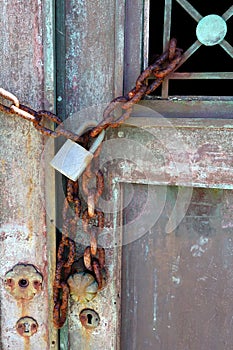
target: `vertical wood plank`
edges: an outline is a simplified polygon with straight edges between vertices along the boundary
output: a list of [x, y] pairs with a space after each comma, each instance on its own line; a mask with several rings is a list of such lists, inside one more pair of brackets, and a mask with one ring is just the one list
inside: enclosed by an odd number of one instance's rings
[[[7, 293], [1, 283], [1, 349], [23, 349], [28, 346], [32, 349], [57, 349], [56, 335], [51, 324], [51, 289], [50, 280], [53, 274], [52, 267], [48, 265], [54, 263], [54, 227], [50, 222], [46, 228], [45, 184], [44, 183], [45, 173], [42, 150], [47, 140], [39, 134], [29, 122], [14, 116], [1, 113], [0, 121], [2, 134], [1, 141], [1, 211], [0, 244], [1, 251], [0, 264], [0, 274], [4, 281], [4, 274], [17, 263], [33, 264], [42, 274], [44, 279], [42, 293], [37, 296], [29, 303], [17, 303], [12, 296]], [[0, 76], [1, 86], [15, 94], [21, 102], [35, 109], [53, 109], [54, 103], [53, 20], [53, 2], [40, 0], [34, 1], [30, 0], [26, 3], [6, 1], [1, 3], [0, 24], [4, 29], [1, 34], [1, 50], [0, 54], [1, 64]], [[19, 318], [26, 315], [35, 318], [39, 325], [37, 333], [30, 338], [28, 342], [18, 335], [15, 328], [16, 323]], [[53, 202], [53, 185], [51, 182], [48, 196]], [[48, 246], [52, 249], [49, 257]]]

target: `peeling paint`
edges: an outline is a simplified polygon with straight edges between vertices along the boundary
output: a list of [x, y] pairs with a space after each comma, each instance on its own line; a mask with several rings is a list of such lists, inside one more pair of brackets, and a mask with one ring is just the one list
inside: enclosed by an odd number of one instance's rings
[[203, 255], [207, 250], [208, 249], [207, 245], [209, 241], [210, 240], [206, 237], [201, 236], [197, 242], [197, 243], [191, 246], [190, 251], [191, 252], [193, 257], [199, 257]]

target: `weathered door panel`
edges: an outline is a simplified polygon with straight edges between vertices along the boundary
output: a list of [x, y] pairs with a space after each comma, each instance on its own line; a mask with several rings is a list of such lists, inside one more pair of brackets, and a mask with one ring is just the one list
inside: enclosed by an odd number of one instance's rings
[[[58, 111], [64, 118], [68, 118], [67, 123], [71, 120], [70, 127], [78, 126], [85, 120], [100, 120], [104, 109], [112, 98], [122, 94], [123, 74], [125, 0], [85, 1], [72, 1], [57, 2], [57, 31], [56, 35], [58, 45], [57, 68], [58, 94], [57, 105]], [[106, 266], [108, 273], [108, 279], [106, 287], [97, 296], [92, 302], [79, 305], [70, 298], [68, 321], [61, 330], [60, 345], [62, 349], [101, 349], [105, 348], [116, 349], [118, 345], [119, 311], [120, 268], [118, 258], [120, 251], [117, 237], [110, 228], [106, 228], [99, 238], [99, 244], [106, 250]], [[99, 313], [100, 325], [92, 331], [86, 330], [81, 324], [79, 317], [80, 312], [87, 307], [92, 308]], [[72, 237], [76, 242], [79, 255], [83, 253], [85, 247], [89, 245], [89, 237], [84, 233], [80, 222], [76, 236]], [[57, 186], [61, 188], [62, 179], [57, 176]], [[58, 215], [57, 226], [61, 228], [61, 223]], [[57, 198], [62, 198], [63, 194], [61, 190]], [[110, 222], [110, 218], [106, 217], [106, 222]], [[58, 213], [61, 213], [58, 202]], [[59, 47], [59, 43], [64, 46]]]
[[[1, 126], [1, 215], [0, 244], [1, 256], [0, 260], [1, 290], [0, 312], [1, 326], [0, 349], [56, 349], [58, 344], [52, 322], [52, 305], [51, 282], [53, 277], [54, 255], [54, 225], [49, 221], [54, 218], [46, 218], [46, 211], [45, 196], [49, 199], [51, 208], [54, 207], [54, 179], [50, 172], [44, 169], [43, 147], [46, 141], [34, 128], [31, 123], [12, 115], [1, 114], [0, 122]], [[20, 102], [31, 106], [36, 109], [53, 108], [54, 81], [53, 72], [53, 42], [52, 38], [53, 26], [53, 11], [51, 2], [32, 1], [22, 2], [2, 1], [0, 14], [1, 34], [1, 66], [0, 75], [1, 87], [13, 93], [19, 98]], [[42, 290], [31, 300], [21, 301], [14, 298], [4, 287], [5, 274], [17, 264], [33, 264], [43, 277]], [[26, 316], [31, 317], [37, 322], [38, 326], [37, 332], [31, 337], [22, 337], [16, 330], [16, 324], [19, 319]], [[50, 181], [47, 193], [45, 189], [45, 176]], [[26, 283], [27, 276], [18, 283]]]
[[[164, 209], [158, 220], [151, 230], [137, 240], [123, 247], [122, 305], [122, 328], [121, 349], [158, 349], [165, 350], [172, 349], [176, 350], [181, 349], [199, 350], [212, 349], [231, 349], [233, 340], [231, 331], [232, 323], [232, 299], [233, 295], [232, 288], [233, 283], [232, 266], [233, 262], [232, 253], [232, 204], [233, 198], [231, 190], [222, 190], [194, 188], [187, 212], [182, 221], [174, 231], [166, 234], [166, 226], [177, 198], [177, 188], [168, 186], [166, 205], [159, 200], [154, 203], [155, 207], [162, 205]], [[126, 209], [127, 221], [135, 214], [135, 206]], [[140, 191], [145, 193], [144, 185], [133, 185], [141, 187]]]
[[232, 273], [232, 205], [233, 201], [232, 188], [232, 139], [231, 122], [227, 124], [220, 120], [192, 120], [188, 119], [174, 120], [134, 117], [125, 126], [109, 132], [108, 137], [113, 140], [119, 140], [119, 153], [114, 153], [116, 158], [121, 154], [115, 174], [115, 181], [122, 183], [119, 190], [123, 197], [122, 210], [118, 213], [122, 218], [122, 245], [121, 328], [121, 349], [225, 349], [231, 349], [232, 345], [231, 325], [232, 313], [232, 288], [233, 284]]

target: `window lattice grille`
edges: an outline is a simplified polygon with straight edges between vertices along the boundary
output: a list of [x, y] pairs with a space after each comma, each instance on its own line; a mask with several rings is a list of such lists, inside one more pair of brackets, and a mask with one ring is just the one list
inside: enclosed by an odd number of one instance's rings
[[190, 95], [229, 96], [233, 95], [232, 89], [229, 87], [228, 80], [233, 79], [233, 8], [232, 1], [226, 0], [218, 1], [214, 2], [210, 0], [203, 1], [197, 0], [152, 0], [148, 0], [146, 9], [149, 14], [149, 38], [145, 28], [145, 41], [149, 41], [149, 48], [145, 43], [145, 47], [148, 52], [149, 62], [158, 54], [165, 50], [171, 37], [175, 37], [178, 43], [178, 47], [182, 48], [184, 52], [182, 61], [179, 67], [163, 84], [161, 90], [157, 90], [155, 94], [166, 98], [170, 95]]

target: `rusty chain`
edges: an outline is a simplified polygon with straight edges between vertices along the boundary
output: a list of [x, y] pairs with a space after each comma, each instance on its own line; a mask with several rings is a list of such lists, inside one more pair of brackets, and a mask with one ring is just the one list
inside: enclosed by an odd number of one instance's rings
[[[112, 100], [107, 107], [104, 112], [102, 121], [95, 127], [93, 129], [90, 134], [91, 137], [95, 137], [104, 129], [109, 127], [114, 128], [125, 122], [131, 115], [133, 106], [139, 102], [143, 97], [150, 94], [158, 88], [164, 80], [178, 65], [181, 59], [182, 55], [182, 50], [176, 47], [177, 40], [173, 38], [170, 42], [168, 48], [162, 55], [157, 58], [155, 62], [147, 67], [139, 76], [136, 81], [136, 84], [134, 88], [128, 92], [127, 96], [120, 96]], [[114, 120], [114, 116], [111, 114], [119, 105], [125, 111], [118, 119]], [[155, 79], [149, 85], [149, 79], [152, 75]]]
[[[66, 195], [64, 201], [62, 217], [63, 216], [62, 236], [58, 247], [56, 269], [53, 287], [54, 309], [53, 315], [54, 319], [54, 324], [56, 328], [61, 328], [66, 320], [69, 296], [69, 287], [67, 283], [67, 279], [71, 273], [73, 265], [75, 261], [76, 249], [75, 242], [69, 238], [69, 233], [76, 234], [78, 219], [82, 218], [83, 231], [90, 236], [90, 245], [84, 250], [83, 259], [84, 265], [87, 271], [94, 275], [100, 289], [105, 285], [104, 281], [105, 271], [105, 249], [98, 246], [98, 236], [104, 228], [104, 214], [101, 210], [97, 208], [98, 201], [104, 190], [104, 177], [99, 167], [98, 161], [101, 148], [100, 145], [95, 153], [92, 161], [87, 167], [82, 176], [82, 186], [83, 192], [87, 197], [87, 207], [81, 215], [81, 201], [79, 197], [79, 185], [78, 181], [67, 180]], [[182, 50], [176, 47], [176, 39], [171, 39], [168, 49], [157, 58], [154, 63], [148, 66], [140, 75], [136, 81], [135, 87], [124, 96], [120, 96], [112, 100], [104, 111], [102, 121], [90, 131], [83, 135], [79, 136], [63, 127], [61, 118], [51, 112], [42, 110], [36, 111], [31, 108], [21, 104], [16, 96], [0, 87], [0, 97], [8, 101], [8, 105], [0, 103], [0, 111], [9, 114], [16, 115], [31, 122], [36, 129], [44, 135], [55, 138], [62, 136], [75, 142], [80, 143], [86, 148], [90, 139], [95, 137], [104, 129], [109, 127], [114, 128], [125, 122], [130, 117], [134, 105], [138, 103], [144, 96], [151, 94], [178, 65], [181, 59], [182, 54]], [[48, 120], [58, 125], [55, 131], [43, 125], [44, 120]], [[119, 106], [123, 109], [123, 114], [115, 120], [113, 111]], [[152, 75], [154, 79], [150, 84], [149, 82]]]
[[[102, 194], [104, 189], [104, 176], [102, 172], [99, 168], [99, 156], [101, 149], [101, 144], [95, 153], [93, 160], [86, 169], [83, 174], [82, 179], [82, 186], [84, 194], [87, 196], [87, 209], [83, 212], [82, 219], [83, 231], [90, 235], [90, 246], [87, 247], [84, 252], [84, 264], [88, 271], [92, 271], [95, 277], [98, 284], [98, 288], [101, 289], [104, 285], [104, 280], [102, 272], [104, 271], [105, 261], [105, 249], [98, 246], [98, 235], [103, 231], [104, 227], [104, 212], [97, 208], [98, 200]], [[94, 186], [92, 187], [89, 185], [94, 182]]]
[[[31, 108], [20, 103], [17, 97], [0, 87], [0, 96], [6, 100], [7, 100], [13, 103], [9, 106], [0, 103], [0, 111], [9, 114], [16, 115], [24, 119], [29, 121], [33, 124], [36, 129], [44, 135], [56, 138], [60, 136], [64, 136], [65, 138], [73, 140], [74, 142], [83, 143], [87, 140], [85, 137], [77, 135], [71, 131], [64, 129], [62, 125], [62, 120], [56, 115], [49, 111], [42, 110], [36, 111]], [[48, 120], [60, 126], [55, 131], [46, 127], [41, 124], [43, 119]]]
[[[63, 218], [62, 237], [58, 247], [57, 260], [53, 290], [54, 305], [53, 318], [54, 324], [56, 328], [61, 328], [66, 320], [67, 312], [68, 308], [69, 288], [67, 282], [66, 282], [71, 272], [72, 266], [75, 260], [76, 249], [75, 242], [68, 237], [70, 232], [75, 233], [77, 223], [81, 213], [81, 203], [78, 192], [79, 188], [78, 181], [74, 182], [70, 180], [67, 180], [66, 192], [66, 196], [64, 200], [63, 210], [62, 214]], [[71, 204], [73, 207], [73, 215], [71, 216], [69, 215], [69, 211]]]

